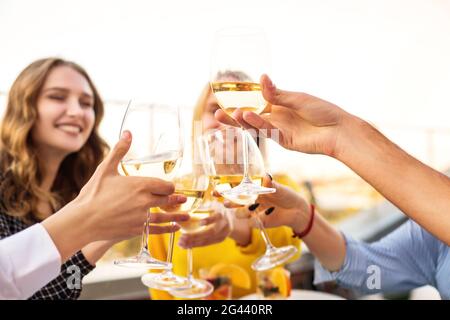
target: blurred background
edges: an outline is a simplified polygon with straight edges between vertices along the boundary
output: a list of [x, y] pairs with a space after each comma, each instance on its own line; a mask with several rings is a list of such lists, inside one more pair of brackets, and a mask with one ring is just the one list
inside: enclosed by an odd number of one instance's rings
[[[118, 137], [121, 118], [129, 99], [143, 99], [182, 106], [185, 129], [188, 133], [193, 107], [209, 76], [210, 49], [214, 32], [221, 27], [248, 25], [264, 27], [269, 37], [272, 60], [272, 78], [278, 87], [290, 90], [303, 91], [333, 102], [372, 123], [392, 140], [416, 157], [440, 171], [446, 171], [450, 164], [450, 0], [444, 0], [282, 0], [278, 1], [248, 0], [209, 1], [205, 0], [128, 1], [106, 0], [29, 1], [21, 0], [0, 0], [0, 112], [3, 113], [9, 88], [20, 71], [33, 60], [49, 56], [60, 56], [77, 62], [86, 68], [106, 101], [106, 112], [101, 131], [105, 139], [112, 145]], [[380, 206], [394, 212], [374, 190], [336, 161], [322, 156], [295, 154], [270, 143], [269, 162], [271, 172], [288, 173], [300, 183], [312, 186], [319, 205], [328, 217], [337, 221], [355, 213], [380, 211]], [[361, 221], [351, 226], [364, 240], [386, 231], [401, 220], [393, 220], [374, 231], [374, 226], [364, 233]], [[382, 221], [377, 215], [374, 221]]]

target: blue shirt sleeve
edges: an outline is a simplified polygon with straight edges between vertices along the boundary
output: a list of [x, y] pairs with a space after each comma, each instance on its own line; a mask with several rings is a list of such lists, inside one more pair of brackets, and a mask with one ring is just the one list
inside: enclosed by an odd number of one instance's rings
[[439, 252], [438, 240], [414, 222], [410, 220], [389, 235], [376, 242], [370, 244], [357, 241], [344, 234], [346, 245], [346, 257], [341, 270], [334, 272], [327, 271], [316, 259], [315, 266], [315, 284], [334, 280], [342, 286], [355, 289], [361, 293], [370, 294], [381, 292], [400, 293], [428, 284], [436, 287], [435, 274]]

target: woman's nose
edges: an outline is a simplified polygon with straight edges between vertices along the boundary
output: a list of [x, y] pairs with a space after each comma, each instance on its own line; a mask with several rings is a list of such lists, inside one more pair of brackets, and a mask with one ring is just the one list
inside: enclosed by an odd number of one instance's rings
[[83, 113], [83, 109], [78, 99], [69, 99], [67, 108], [66, 113], [70, 116], [81, 116]]

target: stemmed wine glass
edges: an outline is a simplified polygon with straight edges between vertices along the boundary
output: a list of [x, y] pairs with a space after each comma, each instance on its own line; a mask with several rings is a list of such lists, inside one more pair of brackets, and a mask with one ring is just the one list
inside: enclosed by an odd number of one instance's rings
[[[242, 179], [246, 171], [256, 185], [261, 186], [265, 171], [263, 158], [257, 145], [251, 135], [247, 132], [239, 128], [231, 127], [227, 127], [204, 135], [203, 138], [205, 144], [211, 161], [214, 165], [215, 176], [213, 180], [215, 184], [215, 190], [219, 192], [224, 198], [235, 203], [247, 206], [253, 204], [259, 195], [236, 194], [225, 192], [233, 189]], [[290, 245], [277, 248], [272, 244], [262, 223], [257, 213], [252, 213], [259, 228], [266, 245], [266, 250], [263, 256], [259, 257], [252, 265], [252, 268], [257, 271], [262, 271], [270, 269], [287, 262], [298, 252], [297, 247]], [[247, 169], [239, 160], [241, 145], [244, 144], [242, 140], [247, 140], [247, 150], [248, 158]]]
[[[211, 191], [210, 180], [211, 172], [207, 172], [208, 168], [206, 162], [204, 162], [205, 157], [195, 154], [200, 157], [197, 163], [190, 161], [189, 155], [183, 160], [176, 176], [173, 181], [176, 187], [175, 193], [185, 195], [187, 199], [186, 203], [170, 209], [170, 211], [185, 212], [189, 214], [190, 218], [187, 222], [179, 223], [182, 228], [181, 231], [185, 233], [201, 231], [202, 227], [199, 224], [200, 220], [208, 216], [211, 211], [210, 204]], [[142, 283], [148, 287], [155, 289], [162, 290], [182, 289], [191, 290], [193, 279], [188, 277], [182, 277], [174, 274], [172, 268], [164, 270], [162, 273], [152, 273], [146, 274], [141, 277]], [[171, 232], [169, 240], [169, 246], [167, 258], [167, 263], [172, 263], [175, 235]], [[188, 255], [192, 261], [192, 254], [189, 249]], [[158, 208], [162, 211], [167, 211], [169, 208]], [[196, 293], [203, 295], [201, 290]]]
[[[179, 171], [179, 175], [175, 182], [176, 190], [175, 192], [187, 196], [187, 201], [180, 206], [180, 211], [189, 212], [190, 218], [188, 221], [180, 223], [182, 233], [194, 233], [202, 230], [208, 226], [202, 226], [200, 222], [212, 213], [211, 206], [210, 208], [213, 189], [212, 178], [215, 174], [213, 166], [207, 155], [203, 146], [198, 144], [194, 140], [193, 157], [184, 157], [181, 167]], [[176, 297], [188, 299], [192, 299], [205, 297], [211, 294], [214, 288], [208, 281], [193, 278], [193, 253], [191, 248], [187, 250], [187, 275], [188, 285], [184, 287], [173, 288], [169, 290], [169, 293]]]
[[[245, 27], [235, 27], [219, 30], [215, 36], [211, 60], [210, 81], [211, 87], [220, 107], [230, 116], [238, 108], [244, 111], [252, 111], [259, 114], [267, 107], [267, 102], [264, 100], [259, 82], [261, 75], [269, 72], [269, 57], [267, 39], [264, 31], [258, 28]], [[244, 170], [242, 180], [239, 184], [228, 190], [222, 191], [223, 195], [244, 195], [248, 196], [275, 192], [274, 188], [267, 188], [253, 182], [248, 170], [248, 156], [247, 152], [248, 136], [242, 131], [243, 137], [242, 141]]]
[[[154, 177], [170, 181], [174, 179], [183, 154], [183, 142], [181, 134], [179, 109], [165, 105], [153, 104], [143, 102], [131, 101], [127, 107], [122, 123], [120, 131], [120, 136], [125, 129], [132, 133], [132, 142], [130, 148], [127, 153], [121, 161], [119, 170], [124, 174], [128, 176], [133, 176]], [[171, 267], [171, 263], [154, 259], [149, 250], [148, 241], [150, 209], [149, 208], [142, 236], [141, 251], [135, 256], [114, 261], [115, 265], [126, 267], [154, 269], [167, 269]]]

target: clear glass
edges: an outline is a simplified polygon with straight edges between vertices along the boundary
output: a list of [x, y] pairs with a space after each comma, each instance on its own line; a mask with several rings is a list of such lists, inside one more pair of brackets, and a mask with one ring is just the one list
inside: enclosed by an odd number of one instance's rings
[[[119, 169], [122, 174], [129, 176], [135, 176], [154, 177], [170, 181], [174, 179], [183, 155], [183, 143], [181, 132], [179, 110], [176, 108], [164, 105], [150, 104], [143, 102], [130, 101], [127, 107], [122, 123], [120, 131], [120, 136], [124, 130], [130, 131], [132, 135], [132, 142], [129, 150], [122, 160]], [[142, 243], [140, 252], [135, 256], [114, 261], [115, 265], [126, 267], [152, 269], [167, 269], [172, 267], [170, 263], [153, 258], [149, 250], [148, 240], [150, 208], [147, 215], [147, 220], [144, 224], [144, 229], [142, 237]]]
[[[191, 233], [201, 231], [205, 226], [200, 225], [200, 221], [208, 216], [212, 211], [210, 208], [210, 203], [213, 187], [211, 183], [211, 176], [214, 174], [213, 167], [209, 165], [204, 154], [199, 154], [205, 150], [199, 148], [194, 148], [194, 157], [190, 156], [185, 156], [178, 171], [178, 176], [174, 179], [175, 187], [175, 193], [185, 195], [188, 200], [177, 208], [177, 212], [187, 212], [190, 216], [189, 220], [180, 224], [182, 233]], [[167, 290], [174, 296], [184, 298], [200, 298], [209, 295], [213, 288], [207, 281], [199, 280], [193, 278], [192, 262], [192, 249], [188, 249], [188, 269], [186, 278], [177, 276], [170, 270], [164, 272], [160, 274], [147, 274], [142, 277], [143, 283], [149, 287], [158, 289]], [[171, 259], [173, 252], [173, 236], [171, 240], [168, 257]]]
[[167, 269], [160, 273], [148, 273], [142, 276], [141, 280], [143, 284], [150, 288], [161, 290], [168, 290], [174, 288], [189, 288], [189, 282], [187, 278], [176, 275], [173, 271], [172, 257], [173, 257], [174, 242], [175, 234], [171, 233], [169, 237], [169, 248], [166, 262], [171, 266]]
[[[215, 185], [215, 189], [226, 199], [235, 203], [248, 206], [256, 202], [258, 195], [253, 194], [249, 195], [228, 193], [223, 191], [231, 190], [238, 184], [245, 172], [245, 167], [239, 159], [241, 154], [238, 151], [243, 143], [242, 140], [247, 140], [248, 167], [247, 171], [255, 184], [261, 185], [265, 173], [264, 162], [260, 151], [254, 140], [249, 133], [241, 129], [232, 127], [228, 127], [223, 129], [214, 131], [203, 136], [204, 143], [208, 146], [207, 151], [211, 160], [214, 165], [216, 175], [213, 179]], [[278, 248], [273, 246], [261, 221], [256, 211], [250, 214], [252, 214], [259, 225], [263, 239], [266, 245], [266, 251], [264, 255], [260, 257], [252, 264], [252, 268], [257, 271], [268, 270], [284, 263], [291, 259], [298, 251], [296, 247], [291, 245]]]
[[[259, 81], [262, 74], [269, 73], [269, 52], [266, 34], [262, 29], [246, 27], [235, 27], [220, 30], [215, 35], [211, 60], [210, 85], [219, 105], [229, 116], [238, 108], [245, 111], [252, 111], [259, 114], [268, 106], [263, 97]], [[275, 192], [274, 188], [266, 188], [253, 182], [248, 171], [248, 145], [247, 135], [243, 134], [242, 139], [243, 169], [243, 178], [239, 185], [222, 192], [235, 196], [242, 195], [249, 196]]]

